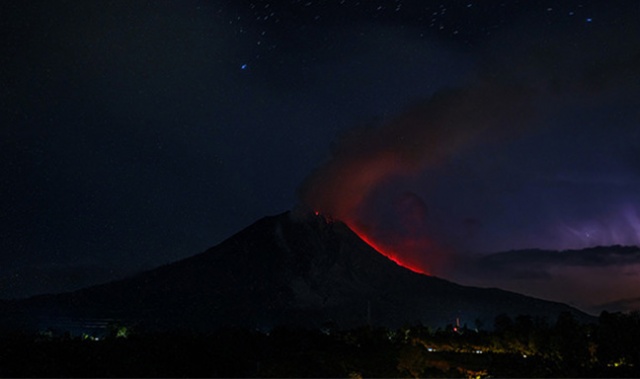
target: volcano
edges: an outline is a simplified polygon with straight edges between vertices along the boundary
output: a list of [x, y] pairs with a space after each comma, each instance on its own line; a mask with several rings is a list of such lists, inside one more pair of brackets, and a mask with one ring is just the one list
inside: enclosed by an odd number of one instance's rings
[[113, 320], [151, 330], [190, 330], [205, 331], [223, 327], [241, 327], [268, 329], [278, 326], [320, 327], [329, 323], [345, 328], [367, 325], [393, 327], [418, 323], [431, 326], [442, 326], [460, 321], [472, 325], [477, 319], [490, 326], [497, 314], [542, 316], [553, 320], [562, 312], [569, 312], [581, 320], [591, 317], [564, 304], [541, 300], [507, 291], [462, 286], [442, 279], [417, 273], [400, 266], [378, 252], [359, 237], [345, 223], [328, 221], [318, 214], [295, 218], [290, 211], [276, 216], [263, 218], [216, 246], [200, 254], [129, 278], [68, 293], [38, 296], [23, 300], [13, 300], [0, 303], [4, 325], [33, 329], [62, 328], [66, 325], [80, 326], [99, 320]]

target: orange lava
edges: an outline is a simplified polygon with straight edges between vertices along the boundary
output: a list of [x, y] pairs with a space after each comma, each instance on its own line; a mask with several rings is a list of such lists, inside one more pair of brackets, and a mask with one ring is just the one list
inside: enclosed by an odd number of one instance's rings
[[365, 234], [352, 225], [348, 225], [352, 231], [366, 243], [370, 246], [375, 250], [398, 265], [416, 273], [424, 275], [430, 276], [430, 274], [424, 270], [413, 265], [408, 264], [400, 260], [395, 253], [389, 251], [373, 241]]

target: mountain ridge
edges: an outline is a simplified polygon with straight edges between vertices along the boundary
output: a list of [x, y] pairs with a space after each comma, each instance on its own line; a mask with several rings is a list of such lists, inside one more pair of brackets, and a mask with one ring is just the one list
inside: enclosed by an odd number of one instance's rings
[[36, 296], [26, 300], [10, 302], [0, 306], [19, 314], [23, 322], [40, 328], [55, 325], [57, 319], [110, 319], [151, 329], [177, 329], [208, 330], [228, 326], [268, 329], [281, 325], [318, 327], [329, 322], [342, 327], [353, 327], [367, 324], [394, 327], [412, 323], [440, 326], [460, 320], [471, 323], [479, 319], [489, 326], [498, 313], [527, 314], [551, 318], [562, 312], [569, 312], [582, 319], [589, 319], [588, 315], [564, 304], [541, 300], [498, 289], [467, 287], [443, 279], [419, 274], [398, 265], [370, 247], [343, 223], [329, 221], [320, 216], [308, 215], [296, 216], [287, 212], [274, 216], [264, 217], [217, 245], [199, 254], [119, 281], [93, 286], [69, 293]]

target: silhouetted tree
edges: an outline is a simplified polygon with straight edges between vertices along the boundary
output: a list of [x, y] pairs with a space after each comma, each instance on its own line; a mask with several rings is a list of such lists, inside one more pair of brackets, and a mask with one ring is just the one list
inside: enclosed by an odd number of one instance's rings
[[571, 376], [581, 376], [585, 368], [590, 365], [589, 341], [586, 330], [574, 317], [570, 312], [564, 312], [559, 315], [552, 334], [551, 343], [552, 348], [557, 354], [557, 358], [566, 375]]

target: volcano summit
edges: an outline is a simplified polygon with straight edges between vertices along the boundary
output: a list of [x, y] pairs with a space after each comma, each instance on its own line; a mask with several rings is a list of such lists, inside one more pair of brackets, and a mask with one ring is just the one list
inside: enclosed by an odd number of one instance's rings
[[341, 222], [329, 222], [321, 216], [311, 215], [296, 217], [288, 212], [276, 216], [265, 217], [216, 246], [198, 255], [122, 280], [63, 294], [38, 296], [24, 300], [7, 301], [1, 304], [5, 323], [31, 328], [55, 328], [70, 320], [107, 319], [151, 329], [168, 330], [172, 329], [207, 330], [230, 326], [266, 329], [281, 325], [317, 328], [328, 322], [343, 328], [367, 325], [398, 327], [405, 324], [420, 323], [431, 326], [440, 326], [460, 321], [472, 325], [477, 319], [490, 326], [496, 315], [503, 313], [513, 315], [526, 314], [554, 319], [562, 312], [570, 312], [581, 320], [590, 317], [566, 305], [537, 299], [498, 289], [485, 289], [463, 286], [438, 278], [417, 273], [400, 266], [376, 251]]

